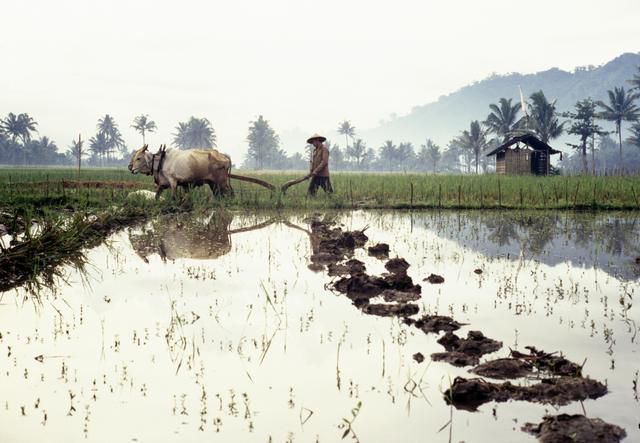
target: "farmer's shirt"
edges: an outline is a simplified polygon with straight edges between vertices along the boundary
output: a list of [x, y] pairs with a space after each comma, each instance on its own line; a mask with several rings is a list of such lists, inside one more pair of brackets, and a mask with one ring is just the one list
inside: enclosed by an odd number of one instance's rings
[[310, 169], [310, 173], [320, 177], [329, 177], [329, 170], [328, 166], [329, 156], [329, 151], [327, 147], [323, 144], [318, 148], [314, 148]]

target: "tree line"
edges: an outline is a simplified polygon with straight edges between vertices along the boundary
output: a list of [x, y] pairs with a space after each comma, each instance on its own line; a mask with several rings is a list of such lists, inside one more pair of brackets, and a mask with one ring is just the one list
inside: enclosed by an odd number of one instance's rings
[[[327, 140], [331, 169], [341, 171], [385, 171], [471, 173], [487, 172], [494, 162], [485, 155], [514, 136], [532, 132], [546, 144], [565, 134], [576, 137], [576, 143], [567, 143], [574, 153], [565, 157], [559, 165], [569, 172], [594, 173], [598, 170], [622, 168], [640, 171], [640, 150], [628, 147], [640, 148], [640, 68], [629, 82], [631, 86], [628, 90], [621, 86], [608, 91], [608, 101], [595, 101], [590, 98], [579, 100], [569, 112], [558, 112], [554, 99], [550, 102], [542, 90], [535, 92], [518, 103], [509, 98], [500, 98], [497, 103], [489, 105], [489, 114], [483, 119], [473, 121], [443, 148], [428, 138], [418, 148], [411, 142], [396, 142], [389, 140], [374, 148], [357, 135], [356, 128], [348, 119], [338, 123], [337, 132], [344, 137], [344, 146]], [[9, 113], [0, 123], [0, 164], [51, 164], [55, 165], [80, 164], [103, 166], [126, 163], [131, 154], [113, 117], [107, 114], [98, 119], [95, 134], [85, 143], [80, 136], [69, 144], [65, 152], [61, 152], [55, 142], [44, 136], [35, 139], [38, 123], [26, 113], [19, 114]], [[250, 121], [246, 140], [248, 147], [242, 167], [248, 169], [307, 169], [312, 146], [306, 146], [305, 150], [288, 155], [281, 146], [280, 138], [265, 117], [261, 115]], [[177, 123], [171, 144], [180, 149], [215, 148], [217, 139], [216, 133], [209, 119], [192, 117], [186, 121]], [[157, 125], [147, 114], [135, 116], [131, 126], [142, 136], [142, 143], [146, 143], [146, 134], [157, 131]], [[606, 131], [599, 124], [600, 120], [613, 123], [614, 131]], [[623, 143], [623, 122], [632, 122]]]

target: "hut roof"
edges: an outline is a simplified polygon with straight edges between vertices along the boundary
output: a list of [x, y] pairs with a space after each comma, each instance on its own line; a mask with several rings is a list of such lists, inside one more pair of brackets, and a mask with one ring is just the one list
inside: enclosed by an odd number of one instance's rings
[[562, 152], [554, 149], [546, 143], [542, 141], [533, 134], [525, 134], [512, 138], [495, 149], [486, 155], [491, 156], [503, 151], [504, 151], [512, 145], [521, 142], [535, 150], [542, 151], [548, 151], [550, 155], [561, 153]]

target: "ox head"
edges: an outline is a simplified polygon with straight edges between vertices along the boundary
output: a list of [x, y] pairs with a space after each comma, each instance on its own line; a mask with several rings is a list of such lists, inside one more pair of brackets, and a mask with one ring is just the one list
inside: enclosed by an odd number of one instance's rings
[[134, 174], [140, 173], [147, 174], [151, 174], [151, 155], [148, 151], [148, 144], [145, 144], [143, 147], [135, 151], [127, 168]]

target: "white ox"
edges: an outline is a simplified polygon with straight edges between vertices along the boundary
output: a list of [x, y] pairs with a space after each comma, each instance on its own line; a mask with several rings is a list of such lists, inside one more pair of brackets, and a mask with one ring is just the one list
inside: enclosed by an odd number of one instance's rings
[[254, 183], [274, 190], [273, 185], [255, 178], [231, 174], [231, 159], [226, 155], [214, 149], [206, 150], [202, 149], [186, 150], [166, 149], [166, 145], [161, 147], [157, 153], [153, 154], [148, 151], [148, 145], [145, 145], [134, 153], [127, 168], [134, 174], [140, 173], [153, 176], [157, 188], [155, 197], [157, 200], [164, 189], [170, 188], [175, 199], [177, 186], [187, 187], [208, 184], [215, 196], [220, 195], [233, 194], [233, 189], [230, 182], [231, 178]]

